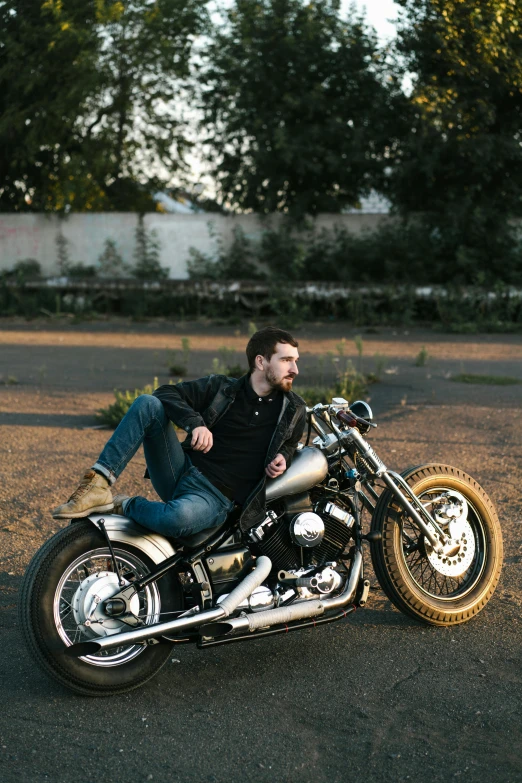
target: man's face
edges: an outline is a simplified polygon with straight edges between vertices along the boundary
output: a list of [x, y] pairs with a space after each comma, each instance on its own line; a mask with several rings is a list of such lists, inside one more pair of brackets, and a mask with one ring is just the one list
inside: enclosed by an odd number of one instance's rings
[[267, 382], [272, 388], [287, 392], [291, 390], [293, 381], [298, 374], [298, 370], [297, 363], [299, 356], [297, 348], [285, 343], [277, 343], [275, 352], [269, 360], [262, 357], [264, 375]]

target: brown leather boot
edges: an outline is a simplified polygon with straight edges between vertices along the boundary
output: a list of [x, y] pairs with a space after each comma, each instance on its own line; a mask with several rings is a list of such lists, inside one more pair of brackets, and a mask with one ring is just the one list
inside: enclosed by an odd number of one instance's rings
[[108, 480], [103, 476], [91, 469], [85, 473], [78, 487], [66, 503], [59, 506], [52, 511], [52, 517], [56, 519], [71, 519], [84, 517], [90, 513], [99, 513], [113, 510], [113, 499]]
[[121, 494], [116, 494], [113, 498], [114, 507], [112, 513], [118, 515], [124, 515], [123, 506], [123, 502], [129, 499], [129, 496]]

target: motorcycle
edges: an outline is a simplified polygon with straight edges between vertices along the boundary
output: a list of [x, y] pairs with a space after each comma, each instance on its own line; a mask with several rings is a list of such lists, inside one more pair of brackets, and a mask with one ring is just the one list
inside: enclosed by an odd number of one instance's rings
[[468, 621], [487, 605], [500, 577], [503, 550], [501, 528], [491, 500], [475, 480], [459, 469], [437, 463], [414, 466], [400, 473], [388, 469], [364, 437], [376, 425], [369, 404], [338, 399], [307, 409], [308, 434], [285, 473], [266, 484], [266, 518], [250, 530], [242, 531], [237, 507], [223, 524], [183, 539], [171, 539], [149, 531], [125, 516], [93, 514], [58, 531], [34, 556], [24, 577], [19, 604], [20, 623], [31, 654], [48, 675], [79, 694], [102, 696], [126, 692], [144, 684], [162, 668], [175, 645], [195, 644], [199, 649], [269, 636], [340, 620], [367, 603], [371, 583], [364, 574], [363, 547], [369, 544], [374, 572], [385, 594], [398, 609], [418, 621], [435, 626], [451, 626]]

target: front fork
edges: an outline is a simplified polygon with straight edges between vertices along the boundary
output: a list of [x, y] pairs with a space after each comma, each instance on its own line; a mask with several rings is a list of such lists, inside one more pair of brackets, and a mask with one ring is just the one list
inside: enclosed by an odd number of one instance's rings
[[382, 479], [386, 485], [400, 502], [403, 508], [415, 522], [430, 543], [435, 552], [443, 554], [446, 546], [451, 546], [448, 536], [415, 495], [404, 479], [396, 472], [388, 470], [372, 448], [355, 428], [351, 428], [348, 434], [349, 440], [354, 443], [364, 458], [373, 468], [375, 476]]
[[[382, 479], [400, 502], [403, 508], [416, 523], [437, 553], [444, 553], [445, 546], [449, 541], [448, 536], [414, 494], [409, 486], [400, 475], [392, 471], [387, 471], [381, 474]], [[402, 490], [405, 490], [411, 498], [411, 503], [407, 498]]]

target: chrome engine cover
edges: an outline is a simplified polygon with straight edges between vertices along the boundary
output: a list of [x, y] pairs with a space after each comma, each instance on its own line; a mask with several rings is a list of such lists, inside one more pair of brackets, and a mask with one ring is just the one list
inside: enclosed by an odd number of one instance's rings
[[325, 530], [325, 526], [321, 517], [316, 513], [309, 511], [297, 515], [290, 523], [290, 533], [294, 543], [301, 547], [307, 548], [311, 548], [319, 545], [324, 538]]

